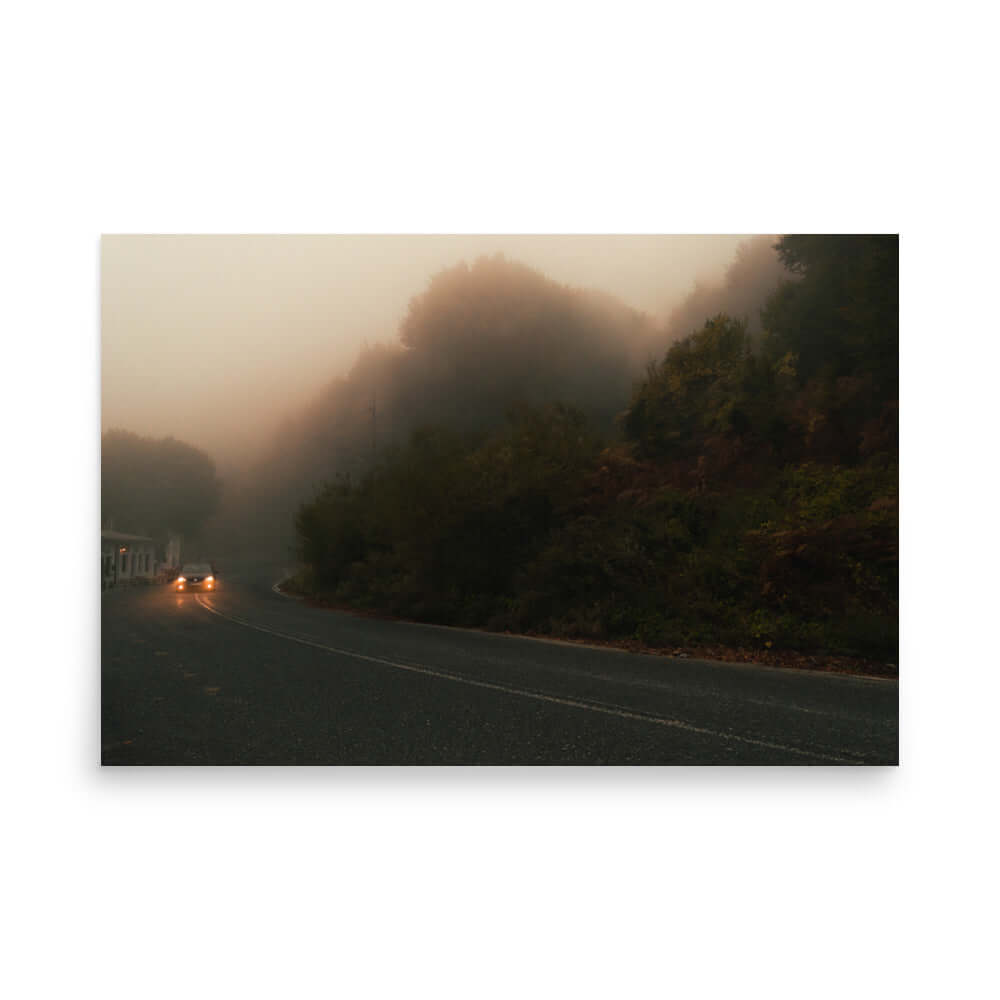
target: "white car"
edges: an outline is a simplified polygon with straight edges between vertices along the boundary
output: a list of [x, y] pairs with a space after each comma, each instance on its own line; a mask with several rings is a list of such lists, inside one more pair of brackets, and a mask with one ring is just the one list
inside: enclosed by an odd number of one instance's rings
[[217, 583], [212, 566], [207, 563], [190, 563], [183, 566], [173, 585], [174, 589], [178, 591], [199, 590], [211, 591], [217, 589]]

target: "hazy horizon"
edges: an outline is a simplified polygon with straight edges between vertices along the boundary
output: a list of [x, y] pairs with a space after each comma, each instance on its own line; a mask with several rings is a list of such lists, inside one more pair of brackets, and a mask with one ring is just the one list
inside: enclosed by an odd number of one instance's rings
[[241, 462], [265, 441], [281, 419], [298, 411], [335, 377], [348, 373], [364, 343], [394, 342], [411, 298], [425, 290], [432, 276], [463, 261], [500, 253], [534, 268], [561, 284], [604, 291], [661, 323], [698, 283], [720, 281], [745, 236], [731, 235], [438, 235], [306, 236], [284, 235], [105, 235], [101, 254], [102, 430], [122, 428], [150, 437], [174, 436], [207, 451], [221, 466]]

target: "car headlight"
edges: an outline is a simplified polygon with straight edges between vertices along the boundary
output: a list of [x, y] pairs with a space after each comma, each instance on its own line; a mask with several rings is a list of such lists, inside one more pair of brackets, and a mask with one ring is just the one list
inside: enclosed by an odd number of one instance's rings
[[186, 582], [186, 578], [180, 575], [177, 579], [178, 584]]
[[206, 582], [210, 583], [214, 582], [214, 576], [210, 575], [205, 578]]

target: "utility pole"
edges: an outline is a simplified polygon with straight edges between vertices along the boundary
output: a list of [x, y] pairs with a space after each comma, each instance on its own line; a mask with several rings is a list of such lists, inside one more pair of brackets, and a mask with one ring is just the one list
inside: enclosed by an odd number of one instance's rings
[[372, 394], [371, 411], [372, 433], [372, 463], [374, 466], [377, 450], [377, 436], [376, 438], [377, 426], [376, 391], [373, 386]]

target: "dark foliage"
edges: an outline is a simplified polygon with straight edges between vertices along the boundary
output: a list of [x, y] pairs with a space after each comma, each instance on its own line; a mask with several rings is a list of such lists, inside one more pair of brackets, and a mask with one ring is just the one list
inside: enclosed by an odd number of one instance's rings
[[538, 407], [559, 399], [581, 410], [597, 427], [610, 430], [636, 375], [637, 346], [647, 334], [648, 319], [603, 293], [564, 287], [519, 263], [497, 256], [457, 265], [435, 276], [425, 291], [413, 299], [401, 327], [399, 343], [367, 348], [347, 376], [333, 381], [321, 397], [278, 431], [272, 447], [247, 482], [245, 506], [234, 493], [228, 520], [240, 522], [240, 532], [260, 545], [279, 527], [287, 533], [295, 508], [325, 481], [350, 475], [356, 482], [393, 448], [405, 446], [414, 430], [434, 425], [462, 433], [485, 433], [503, 426], [512, 407]]
[[[573, 318], [575, 304], [539, 276], [505, 263], [445, 272], [413, 306], [402, 331], [407, 350], [431, 371], [430, 359], [451, 359], [450, 374], [439, 374], [480, 418], [500, 404], [476, 373], [484, 364], [496, 365], [498, 384], [509, 384], [521, 365], [526, 393], [503, 427], [488, 419], [457, 420], [443, 404], [430, 425], [380, 454], [378, 464], [362, 477], [337, 480], [300, 508], [295, 522], [308, 588], [342, 602], [426, 620], [601, 638], [629, 638], [660, 646], [715, 643], [856, 653], [895, 660], [897, 628], [897, 250], [895, 237], [784, 237], [775, 248], [792, 277], [767, 300], [757, 336], [745, 318], [716, 314], [671, 347], [634, 387], [616, 438], [604, 412], [553, 403], [568, 386], [584, 384], [583, 371], [574, 373], [573, 343], [582, 343], [590, 366], [606, 342]], [[475, 363], [458, 360], [458, 343], [476, 343], [485, 352]], [[547, 369], [546, 344], [556, 353]]]
[[767, 335], [764, 342], [768, 357], [775, 359], [792, 354], [799, 384], [818, 377], [828, 380], [845, 377], [869, 379], [872, 398], [895, 399], [898, 392], [898, 240], [897, 236], [785, 236], [778, 245], [778, 253], [786, 267], [802, 280], [786, 283], [768, 303], [762, 316]]
[[219, 505], [221, 488], [212, 459], [199, 449], [171, 437], [155, 439], [116, 429], [103, 433], [101, 472], [102, 523], [112, 520], [116, 528], [158, 535], [174, 532], [195, 537]]

